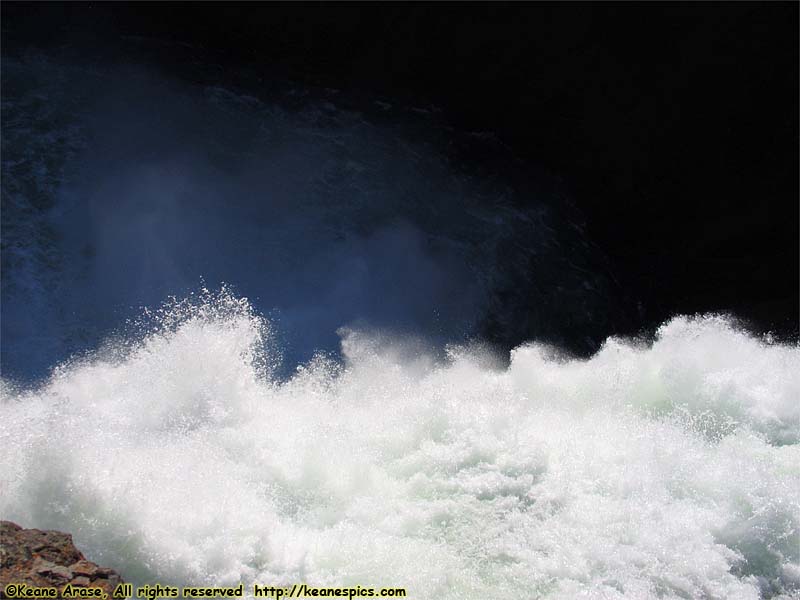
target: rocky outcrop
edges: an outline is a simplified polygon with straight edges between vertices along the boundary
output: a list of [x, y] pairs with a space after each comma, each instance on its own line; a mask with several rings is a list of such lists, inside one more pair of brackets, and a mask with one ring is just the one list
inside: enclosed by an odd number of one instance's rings
[[100, 567], [87, 559], [73, 544], [71, 535], [55, 531], [43, 531], [36, 529], [25, 529], [9, 521], [0, 521], [0, 598], [8, 598], [5, 589], [8, 584], [26, 584], [32, 587], [53, 587], [59, 591], [58, 597], [62, 597], [61, 592], [67, 584], [82, 588], [101, 588], [110, 599], [116, 586], [123, 582], [121, 576], [112, 569]]

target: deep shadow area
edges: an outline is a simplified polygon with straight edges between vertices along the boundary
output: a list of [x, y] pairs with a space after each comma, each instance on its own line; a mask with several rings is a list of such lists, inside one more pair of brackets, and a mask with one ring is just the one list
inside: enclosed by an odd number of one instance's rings
[[[520, 162], [504, 169], [523, 184], [530, 164], [558, 176], [585, 218], [587, 236], [609, 258], [611, 269], [625, 295], [626, 318], [608, 321], [606, 334], [639, 332], [680, 313], [731, 311], [758, 329], [796, 336], [798, 325], [798, 11], [797, 3], [737, 3], [648, 5], [390, 4], [227, 4], [4, 3], [2, 7], [3, 53], [21, 53], [32, 47], [62, 48], [63, 52], [97, 60], [131, 58], [133, 45], [167, 70], [190, 79], [198, 76], [196, 61], [212, 62], [220, 80], [239, 82], [249, 77], [284, 77], [310, 85], [401, 102], [440, 113], [454, 128], [495, 136]], [[453, 144], [452, 153], [477, 168], [492, 171], [496, 155], [477, 146]], [[529, 337], [523, 322], [516, 330], [497, 334], [488, 323], [487, 334], [510, 346]]]

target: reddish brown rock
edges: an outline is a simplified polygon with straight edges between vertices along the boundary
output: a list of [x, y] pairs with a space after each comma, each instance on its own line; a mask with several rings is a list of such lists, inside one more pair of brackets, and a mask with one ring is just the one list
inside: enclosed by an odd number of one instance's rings
[[98, 569], [97, 565], [88, 561], [84, 560], [80, 560], [71, 566], [71, 570], [76, 574], [80, 575], [84, 575], [90, 577], [96, 573], [97, 573]]
[[81, 552], [74, 546], [71, 535], [55, 531], [43, 531], [35, 529], [24, 529], [10, 521], [0, 521], [0, 598], [7, 598], [5, 587], [9, 584], [26, 584], [33, 587], [53, 587], [57, 589], [61, 598], [61, 591], [66, 584], [82, 587], [100, 587], [111, 598], [115, 587], [123, 581], [120, 575], [111, 569], [101, 567], [87, 560]]

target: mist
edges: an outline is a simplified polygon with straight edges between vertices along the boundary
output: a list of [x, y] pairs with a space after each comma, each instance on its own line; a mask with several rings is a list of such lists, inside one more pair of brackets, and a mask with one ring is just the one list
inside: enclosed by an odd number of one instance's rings
[[[339, 107], [330, 100], [337, 92], [302, 89], [288, 84], [263, 89], [264, 100], [218, 87], [180, 82], [141, 66], [126, 65], [113, 69], [87, 68], [40, 57], [6, 64], [5, 122], [11, 131], [4, 148], [6, 202], [3, 305], [3, 362], [6, 375], [34, 379], [73, 354], [91, 350], [144, 309], [203, 288], [230, 287], [275, 323], [289, 370], [318, 352], [338, 352], [340, 326], [420, 336], [435, 347], [483, 336], [489, 318], [498, 323], [516, 310], [520, 294], [539, 293], [538, 311], [543, 333], [571, 294], [584, 304], [603, 304], [604, 274], [586, 272], [586, 247], [576, 227], [558, 227], [547, 197], [516, 207], [512, 188], [487, 176], [476, 177], [446, 153], [450, 133], [430, 111], [373, 102], [363, 112]], [[36, 229], [15, 230], [15, 213], [24, 213]], [[548, 313], [548, 296], [556, 288], [562, 297]], [[38, 206], [25, 191], [26, 186], [39, 192]], [[383, 114], [395, 110], [390, 123]]]

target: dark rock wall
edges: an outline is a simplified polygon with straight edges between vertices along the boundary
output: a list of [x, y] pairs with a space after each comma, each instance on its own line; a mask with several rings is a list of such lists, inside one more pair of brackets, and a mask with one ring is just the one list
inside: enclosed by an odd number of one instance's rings
[[[190, 77], [193, 52], [212, 53], [221, 77], [245, 71], [286, 76], [308, 83], [441, 107], [446, 119], [465, 131], [492, 131], [528, 165], [540, 165], [562, 178], [586, 220], [586, 233], [610, 259], [619, 282], [638, 309], [627, 321], [609, 323], [608, 333], [654, 326], [675, 313], [730, 310], [761, 328], [796, 333], [798, 320], [798, 3], [740, 3], [719, 4], [484, 4], [300, 5], [205, 4], [129, 5], [121, 4], [3, 4], [3, 50], [48, 44], [88, 56], [125, 56], [130, 40], [146, 38], [180, 43], [161, 52], [157, 61]], [[475, 165], [487, 165], [492, 156], [474, 156]]]

